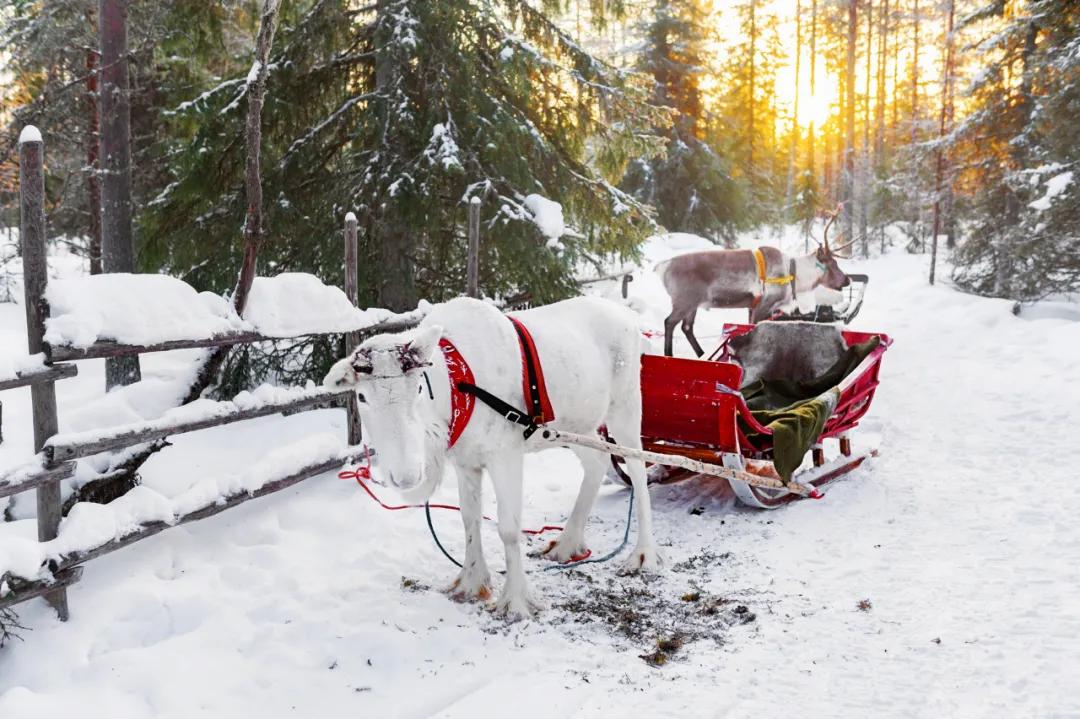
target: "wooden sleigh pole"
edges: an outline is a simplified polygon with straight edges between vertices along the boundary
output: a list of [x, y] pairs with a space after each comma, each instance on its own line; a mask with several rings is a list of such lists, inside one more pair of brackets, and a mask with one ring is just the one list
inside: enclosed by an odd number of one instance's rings
[[696, 473], [740, 482], [765, 489], [782, 490], [801, 496], [810, 496], [815, 493], [815, 489], [793, 481], [786, 483], [779, 479], [761, 476], [731, 468], [705, 462], [681, 455], [661, 453], [642, 449], [631, 448], [606, 441], [598, 437], [546, 429], [542, 429], [538, 434], [542, 439], [558, 446], [571, 445], [584, 447], [630, 459], [637, 459], [662, 465], [682, 468]]

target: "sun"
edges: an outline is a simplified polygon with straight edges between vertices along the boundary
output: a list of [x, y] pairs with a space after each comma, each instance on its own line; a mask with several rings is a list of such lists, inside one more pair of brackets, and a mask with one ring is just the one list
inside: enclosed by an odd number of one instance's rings
[[[838, 98], [837, 94], [836, 79], [828, 74], [821, 57], [817, 58], [817, 66], [814, 70], [816, 82], [811, 92], [809, 58], [804, 56], [798, 84], [799, 90], [798, 124], [805, 129], [812, 126], [819, 128], [828, 121], [831, 114], [835, 111]], [[781, 69], [777, 76], [778, 103], [783, 107], [789, 117], [795, 110], [795, 101], [794, 62]], [[784, 120], [785, 125], [790, 120]]]
[[[808, 127], [812, 124], [816, 127], [820, 127], [827, 122], [829, 117], [836, 108], [836, 83], [832, 78], [821, 77], [823, 73], [819, 68], [818, 73], [818, 82], [814, 82], [814, 92], [810, 93], [810, 77], [800, 78], [799, 85], [799, 117], [795, 119], [801, 127]], [[795, 102], [794, 95], [792, 99], [793, 109]]]

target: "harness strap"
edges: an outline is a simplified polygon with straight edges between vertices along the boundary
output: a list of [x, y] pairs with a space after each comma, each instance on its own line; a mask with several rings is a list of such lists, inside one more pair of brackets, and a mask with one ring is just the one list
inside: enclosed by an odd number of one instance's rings
[[765, 293], [767, 285], [784, 285], [791, 284], [792, 288], [793, 298], [795, 291], [795, 280], [794, 261], [792, 261], [789, 270], [789, 274], [778, 277], [768, 277], [767, 272], [766, 258], [760, 248], [756, 248], [752, 251], [756, 263], [759, 282], [761, 283], [761, 291], [754, 299], [751, 307], [756, 308], [760, 303]]
[[516, 330], [522, 355], [523, 367], [522, 388], [524, 397], [528, 405], [529, 413], [535, 424], [542, 424], [553, 421], [556, 417], [550, 403], [538, 354], [533, 338], [523, 323], [515, 317], [507, 315]]
[[785, 285], [793, 282], [795, 278], [793, 267], [790, 274], [778, 277], [768, 277], [767, 274], [766, 260], [763, 253], [760, 248], [755, 248], [753, 251], [757, 266], [759, 279], [764, 284], [768, 284]]
[[457, 382], [456, 387], [459, 391], [473, 396], [509, 421], [525, 427], [524, 436], [527, 440], [539, 427], [527, 413], [517, 408], [493, 394], [469, 382]]
[[529, 407], [528, 411], [521, 410], [475, 384], [471, 372], [466, 376], [456, 375], [452, 377], [452, 386], [459, 395], [478, 399], [506, 419], [525, 428], [523, 434], [526, 440], [543, 424], [553, 421], [555, 417], [546, 389], [537, 351], [531, 335], [521, 321], [511, 316], [506, 316], [514, 326], [518, 339], [523, 362], [522, 385], [523, 395]]

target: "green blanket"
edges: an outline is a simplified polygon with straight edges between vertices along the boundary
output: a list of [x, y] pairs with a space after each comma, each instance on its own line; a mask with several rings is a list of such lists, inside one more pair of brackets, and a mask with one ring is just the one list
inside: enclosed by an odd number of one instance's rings
[[[838, 384], [849, 374], [880, 344], [880, 339], [875, 337], [865, 342], [854, 345], [828, 370], [818, 377], [805, 382], [778, 379], [768, 380], [757, 380], [743, 387], [741, 391], [755, 419], [772, 432], [773, 459], [776, 470], [785, 481], [789, 481], [793, 473], [800, 465], [805, 454], [818, 439], [839, 398]], [[752, 440], [761, 433], [748, 432], [748, 437]]]

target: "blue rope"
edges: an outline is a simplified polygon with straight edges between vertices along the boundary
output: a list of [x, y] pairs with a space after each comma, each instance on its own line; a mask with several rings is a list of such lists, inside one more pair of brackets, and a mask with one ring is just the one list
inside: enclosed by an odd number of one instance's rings
[[446, 558], [450, 560], [454, 564], [460, 568], [464, 566], [448, 553], [440, 541], [434, 528], [429, 503], [425, 501], [425, 512], [429, 529], [436, 544]]
[[598, 558], [590, 558], [568, 563], [551, 565], [543, 568], [543, 571], [551, 571], [572, 569], [581, 565], [593, 563], [600, 563], [608, 561], [621, 552], [628, 542], [632, 519], [634, 494], [632, 490], [629, 496], [627, 520], [623, 538], [619, 546], [605, 556]]
[[[628, 542], [632, 520], [634, 497], [633, 490], [629, 495], [628, 510], [624, 535], [620, 544], [613, 550], [601, 558], [586, 558], [578, 561], [544, 567], [543, 571], [565, 570], [574, 568], [585, 564], [608, 562], [622, 551]], [[430, 532], [438, 548], [446, 558], [459, 568], [463, 568], [462, 564], [455, 559], [445, 548], [439, 539], [433, 524], [429, 503], [425, 502], [425, 514]]]

